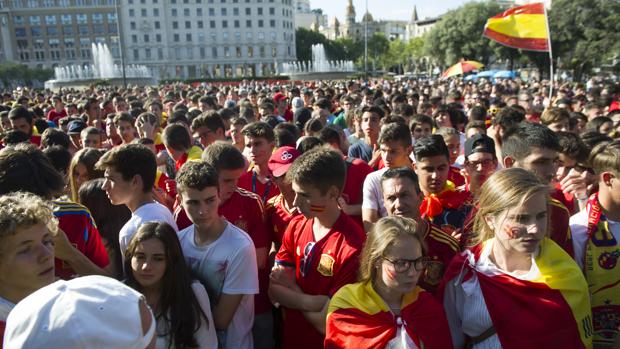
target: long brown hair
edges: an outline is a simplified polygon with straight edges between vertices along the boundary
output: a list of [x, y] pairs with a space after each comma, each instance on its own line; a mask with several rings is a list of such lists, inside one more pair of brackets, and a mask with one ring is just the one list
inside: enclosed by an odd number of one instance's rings
[[185, 262], [180, 243], [174, 229], [168, 224], [164, 222], [148, 222], [140, 226], [131, 240], [125, 253], [125, 262], [124, 269], [126, 277], [126, 284], [142, 293], [142, 287], [135, 278], [131, 266], [131, 260], [135, 253], [137, 246], [143, 241], [155, 238], [161, 241], [164, 246], [166, 258], [166, 269], [162, 279], [162, 289], [157, 308], [156, 319], [165, 319], [167, 331], [166, 335], [170, 337], [169, 346], [176, 348], [199, 347], [194, 335], [200, 327], [202, 320], [209, 326], [207, 318], [196, 298], [191, 286], [192, 280], [189, 270]]
[[69, 180], [72, 198], [73, 201], [78, 201], [78, 194], [79, 188], [78, 188], [74, 178], [77, 165], [80, 164], [84, 165], [88, 174], [89, 180], [104, 177], [104, 171], [95, 168], [95, 165], [105, 152], [104, 150], [92, 148], [84, 148], [75, 153], [71, 161], [69, 169]]

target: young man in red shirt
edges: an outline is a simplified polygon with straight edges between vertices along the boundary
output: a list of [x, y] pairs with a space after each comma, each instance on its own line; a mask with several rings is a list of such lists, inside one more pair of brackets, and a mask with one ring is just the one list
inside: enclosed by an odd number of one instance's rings
[[242, 131], [245, 139], [245, 144], [249, 151], [249, 161], [252, 163], [249, 170], [239, 178], [238, 186], [259, 196], [264, 204], [271, 198], [279, 194], [279, 190], [273, 181], [271, 173], [268, 167], [268, 162], [274, 148], [275, 140], [275, 136], [272, 128], [266, 122], [255, 122], [245, 126]]
[[30, 137], [30, 143], [34, 144], [35, 146], [39, 147], [41, 143], [41, 135], [33, 135], [33, 114], [27, 109], [21, 106], [11, 109], [8, 115], [11, 126], [15, 130], [20, 131], [26, 134]]
[[295, 196], [294, 204], [303, 216], [294, 218], [285, 232], [280, 250], [276, 256], [276, 265], [272, 270], [270, 278], [269, 293], [273, 303], [284, 307], [284, 315], [282, 345], [282, 349], [301, 348], [322, 348], [324, 339], [326, 313], [330, 297], [341, 287], [355, 281], [359, 265], [358, 257], [365, 239], [365, 234], [361, 228], [341, 210], [338, 203], [345, 180], [345, 163], [340, 153], [323, 148], [317, 148], [302, 154], [289, 169], [287, 176], [291, 180]]
[[261, 199], [255, 194], [238, 187], [237, 183], [245, 168], [245, 159], [239, 150], [229, 143], [218, 141], [207, 147], [202, 154], [202, 160], [213, 166], [218, 171], [220, 204], [218, 210], [219, 214], [224, 217], [231, 223], [246, 232], [251, 238], [255, 246], [258, 271], [259, 291], [254, 300], [255, 314], [253, 333], [255, 348], [264, 348], [273, 347], [273, 320], [271, 306], [267, 294], [268, 278], [269, 272], [267, 259], [272, 242], [264, 219], [264, 211]]
[[51, 121], [58, 125], [58, 120], [68, 115], [66, 109], [65, 111], [64, 105], [60, 96], [53, 96], [52, 101], [54, 105], [54, 109], [50, 110], [47, 115], [47, 120]]

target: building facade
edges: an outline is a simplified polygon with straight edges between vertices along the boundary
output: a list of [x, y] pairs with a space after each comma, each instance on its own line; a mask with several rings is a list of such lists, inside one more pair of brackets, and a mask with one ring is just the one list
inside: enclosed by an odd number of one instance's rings
[[92, 65], [91, 45], [99, 43], [108, 45], [112, 54], [116, 58], [120, 58], [117, 16], [114, 5], [114, 0], [0, 0], [0, 61], [11, 61], [21, 63], [31, 67], [49, 68], [68, 65]]
[[310, 0], [295, 0], [295, 11], [294, 15], [295, 19], [295, 28], [300, 28], [311, 29], [313, 25], [315, 25], [318, 23], [319, 26], [327, 26], [327, 15], [323, 14], [321, 9], [311, 9]]
[[160, 78], [200, 78], [256, 76], [272, 75], [277, 73], [282, 62], [295, 60], [295, 33], [293, 0], [0, 0], [0, 61], [7, 60], [45, 68], [72, 65], [89, 65], [93, 63], [90, 45], [100, 43], [107, 44], [117, 65], [121, 63], [121, 46], [125, 65], [138, 64], [147, 66], [153, 75]]

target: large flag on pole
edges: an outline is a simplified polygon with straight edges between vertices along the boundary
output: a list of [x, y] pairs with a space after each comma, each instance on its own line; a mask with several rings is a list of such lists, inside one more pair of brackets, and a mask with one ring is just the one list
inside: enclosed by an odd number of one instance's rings
[[546, 52], [550, 50], [548, 25], [545, 8], [543, 3], [532, 3], [526, 5], [512, 8], [487, 20], [484, 30], [483, 35], [503, 45], [520, 49]]

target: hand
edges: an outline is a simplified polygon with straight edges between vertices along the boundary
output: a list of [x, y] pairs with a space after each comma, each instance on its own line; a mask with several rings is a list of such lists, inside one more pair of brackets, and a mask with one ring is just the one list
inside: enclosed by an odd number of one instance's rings
[[588, 186], [588, 182], [586, 179], [588, 174], [587, 171], [583, 171], [581, 174], [577, 172], [572, 168], [571, 171], [561, 180], [560, 185], [563, 192], [569, 194], [573, 195], [576, 199], [582, 201], [588, 198], [588, 194], [587, 188]]
[[369, 164], [369, 166], [373, 167], [377, 166], [378, 162], [381, 157], [381, 152], [377, 144], [376, 143], [373, 147], [373, 150], [372, 157], [368, 164]]
[[338, 203], [340, 207], [347, 215], [351, 215], [349, 208], [350, 208], [345, 199], [341, 196], [338, 199]]
[[72, 257], [74, 251], [74, 247], [68, 239], [66, 233], [62, 229], [58, 228], [58, 232], [53, 236], [54, 248], [55, 257], [62, 260], [67, 261]]
[[142, 138], [154, 139], [155, 127], [154, 125], [147, 121], [143, 119], [138, 119], [136, 122], [136, 127], [139, 134]]
[[288, 288], [295, 289], [296, 285], [295, 280], [293, 273], [293, 269], [289, 267], [284, 267], [276, 265], [272, 269], [270, 275], [270, 282], [283, 286]]

